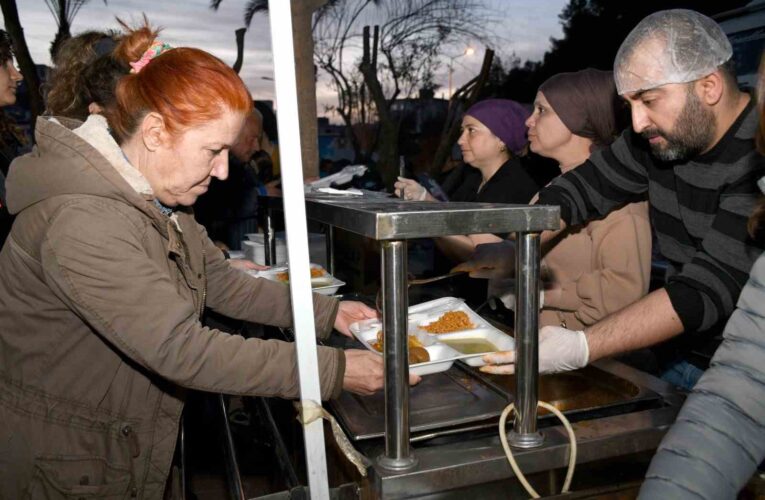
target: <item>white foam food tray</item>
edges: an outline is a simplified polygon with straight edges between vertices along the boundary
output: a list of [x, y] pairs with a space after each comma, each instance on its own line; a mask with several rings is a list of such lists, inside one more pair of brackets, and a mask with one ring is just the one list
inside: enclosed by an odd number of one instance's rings
[[[514, 349], [514, 339], [490, 324], [468, 306], [460, 298], [446, 297], [409, 307], [408, 324], [408, 333], [417, 337], [429, 353], [431, 361], [410, 365], [410, 372], [421, 376], [448, 370], [456, 359], [462, 360], [471, 366], [484, 366], [482, 356], [494, 350], [466, 353], [449, 346], [445, 341], [457, 341], [468, 342], [472, 341], [487, 342], [502, 351]], [[475, 328], [442, 334], [430, 334], [421, 327], [436, 321], [445, 313], [451, 311], [465, 311]], [[377, 338], [377, 332], [382, 329], [381, 320], [371, 319], [351, 324], [350, 329], [354, 336], [369, 350], [377, 352], [371, 345]]]
[[[346, 283], [330, 275], [326, 270], [324, 275], [319, 277], [311, 278], [312, 290], [317, 293], [325, 295], [333, 295]], [[268, 269], [256, 271], [257, 270], [247, 271], [250, 275], [288, 284], [279, 278], [280, 274], [288, 271], [288, 266], [281, 266], [277, 267], [272, 267]], [[310, 264], [311, 269], [323, 269], [323, 267], [317, 264]]]

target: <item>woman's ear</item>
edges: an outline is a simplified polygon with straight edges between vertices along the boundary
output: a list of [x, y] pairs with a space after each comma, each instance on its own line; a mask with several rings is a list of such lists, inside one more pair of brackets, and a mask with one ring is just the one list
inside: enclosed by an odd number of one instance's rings
[[103, 110], [101, 106], [94, 102], [91, 102], [88, 106], [88, 110], [89, 114], [102, 114]]
[[155, 112], [149, 112], [142, 120], [140, 128], [142, 140], [146, 149], [153, 152], [163, 146], [167, 146], [169, 142], [170, 136], [165, 126], [164, 120], [162, 116]]

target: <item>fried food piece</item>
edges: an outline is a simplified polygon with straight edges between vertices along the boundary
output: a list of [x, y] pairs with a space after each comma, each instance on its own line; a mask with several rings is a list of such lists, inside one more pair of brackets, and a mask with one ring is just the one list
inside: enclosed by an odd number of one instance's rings
[[321, 268], [311, 268], [310, 270], [311, 278], [317, 278], [325, 276], [327, 274], [325, 270]]
[[[416, 364], [430, 361], [430, 357], [428, 352], [416, 336], [412, 335], [408, 335], [408, 360], [409, 364]], [[383, 352], [384, 344], [383, 333], [381, 329], [377, 333], [377, 340], [369, 345], [378, 352]]]
[[[327, 273], [325, 269], [319, 268], [310, 268], [310, 272], [311, 278], [319, 278], [325, 276]], [[289, 275], [288, 271], [284, 271], [276, 274], [276, 279], [281, 282], [288, 283], [289, 281]]]
[[409, 364], [414, 364], [428, 362], [430, 361], [430, 357], [428, 351], [423, 347], [410, 345], [409, 348], [408, 360]]
[[435, 321], [427, 325], [421, 326], [426, 332], [437, 334], [446, 333], [475, 328], [475, 326], [470, 320], [466, 312], [462, 311], [449, 311], [445, 313]]

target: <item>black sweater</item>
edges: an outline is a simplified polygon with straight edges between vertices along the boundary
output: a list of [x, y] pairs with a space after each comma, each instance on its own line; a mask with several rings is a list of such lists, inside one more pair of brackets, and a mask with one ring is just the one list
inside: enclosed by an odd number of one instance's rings
[[663, 163], [653, 157], [645, 141], [629, 128], [608, 148], [595, 152], [586, 163], [560, 177], [540, 193], [539, 204], [560, 205], [562, 218], [568, 225], [577, 225], [602, 217], [617, 207], [647, 193], [650, 207], [650, 218], [661, 253], [669, 262], [671, 267], [665, 288], [686, 332], [708, 331], [723, 324], [731, 314], [754, 261], [762, 251], [747, 235], [747, 221], [760, 194], [756, 181], [765, 174], [765, 160], [755, 150], [754, 137], [758, 124], [756, 106], [751, 102], [710, 152], [683, 162]]

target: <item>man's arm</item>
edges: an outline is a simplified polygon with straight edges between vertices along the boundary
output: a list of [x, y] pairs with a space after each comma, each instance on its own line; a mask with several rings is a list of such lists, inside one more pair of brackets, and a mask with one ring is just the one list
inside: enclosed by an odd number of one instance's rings
[[663, 288], [653, 292], [636, 302], [585, 329], [585, 334], [589, 348], [589, 362], [613, 355], [654, 345], [669, 339], [683, 332], [683, 325], [673, 307], [667, 293]]
[[[683, 326], [671, 303], [665, 289], [660, 289], [651, 293], [640, 300], [593, 325], [584, 331], [574, 331], [554, 326], [543, 327], [539, 333], [539, 373], [554, 373], [578, 369], [598, 359], [660, 343], [683, 332]], [[481, 368], [482, 372], [498, 374], [512, 374], [515, 370], [515, 351], [505, 351], [484, 355], [483, 360], [488, 365]]]
[[[537, 204], [544, 205], [558, 205], [561, 209], [561, 219], [566, 225], [573, 226], [582, 224], [605, 216], [614, 209], [626, 203], [637, 200], [648, 191], [648, 178], [646, 166], [651, 160], [649, 154], [632, 144], [632, 134], [628, 129], [611, 146], [594, 152], [585, 163], [554, 179], [549, 186], [539, 192]], [[543, 235], [543, 242], [551, 237]]]

